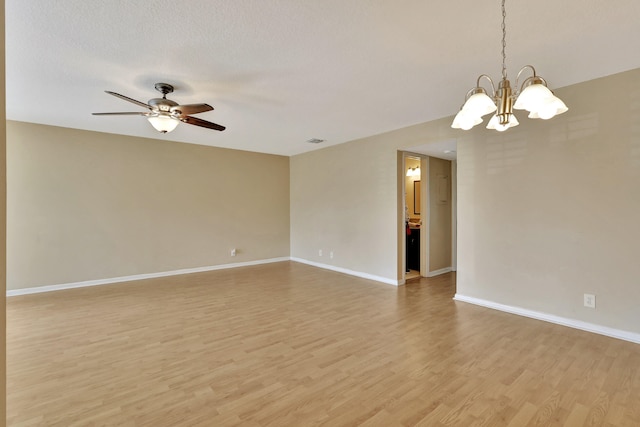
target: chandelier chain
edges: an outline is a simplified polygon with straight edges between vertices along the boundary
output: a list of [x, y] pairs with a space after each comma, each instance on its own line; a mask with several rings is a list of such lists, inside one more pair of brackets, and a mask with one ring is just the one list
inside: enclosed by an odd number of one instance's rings
[[506, 28], [505, 21], [506, 19], [505, 0], [502, 0], [502, 75], [503, 79], [507, 79], [506, 60]]

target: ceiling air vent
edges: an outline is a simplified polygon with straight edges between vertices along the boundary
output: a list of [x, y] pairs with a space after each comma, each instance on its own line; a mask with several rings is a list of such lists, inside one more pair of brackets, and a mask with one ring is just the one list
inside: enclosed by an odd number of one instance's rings
[[306, 141], [307, 143], [318, 144], [323, 142], [326, 140], [315, 138], [313, 138]]

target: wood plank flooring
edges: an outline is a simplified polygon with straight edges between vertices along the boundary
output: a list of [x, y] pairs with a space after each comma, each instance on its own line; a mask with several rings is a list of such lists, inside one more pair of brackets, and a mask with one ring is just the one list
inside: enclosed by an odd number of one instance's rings
[[8, 426], [518, 426], [640, 426], [640, 349], [639, 345], [453, 301], [456, 277], [453, 273], [414, 282], [399, 288], [291, 262], [281, 263], [8, 298], [7, 304]]

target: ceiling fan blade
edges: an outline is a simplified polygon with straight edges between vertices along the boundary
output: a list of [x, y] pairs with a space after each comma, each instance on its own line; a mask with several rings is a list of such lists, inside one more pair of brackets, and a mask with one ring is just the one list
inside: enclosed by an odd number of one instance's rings
[[150, 113], [146, 112], [105, 112], [103, 113], [92, 113], [92, 115], [141, 115], [146, 116]]
[[180, 117], [180, 120], [185, 123], [194, 125], [215, 130], [222, 131], [226, 129], [226, 127], [221, 125], [190, 116]]
[[170, 112], [179, 112], [183, 116], [209, 111], [213, 110], [214, 108], [207, 104], [202, 103], [200, 104], [196, 104], [178, 105], [170, 108]]
[[105, 91], [106, 93], [114, 96], [124, 100], [135, 104], [144, 108], [151, 109], [151, 107], [147, 104], [117, 93], [110, 91]]

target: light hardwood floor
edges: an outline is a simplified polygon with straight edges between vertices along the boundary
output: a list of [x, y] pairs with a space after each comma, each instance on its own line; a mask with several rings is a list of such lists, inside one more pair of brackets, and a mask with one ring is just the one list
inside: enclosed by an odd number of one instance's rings
[[8, 298], [8, 426], [89, 426], [98, 425], [139, 426], [501, 426], [640, 426], [640, 346], [622, 341], [453, 301], [455, 274], [417, 281], [398, 288], [290, 262]]

